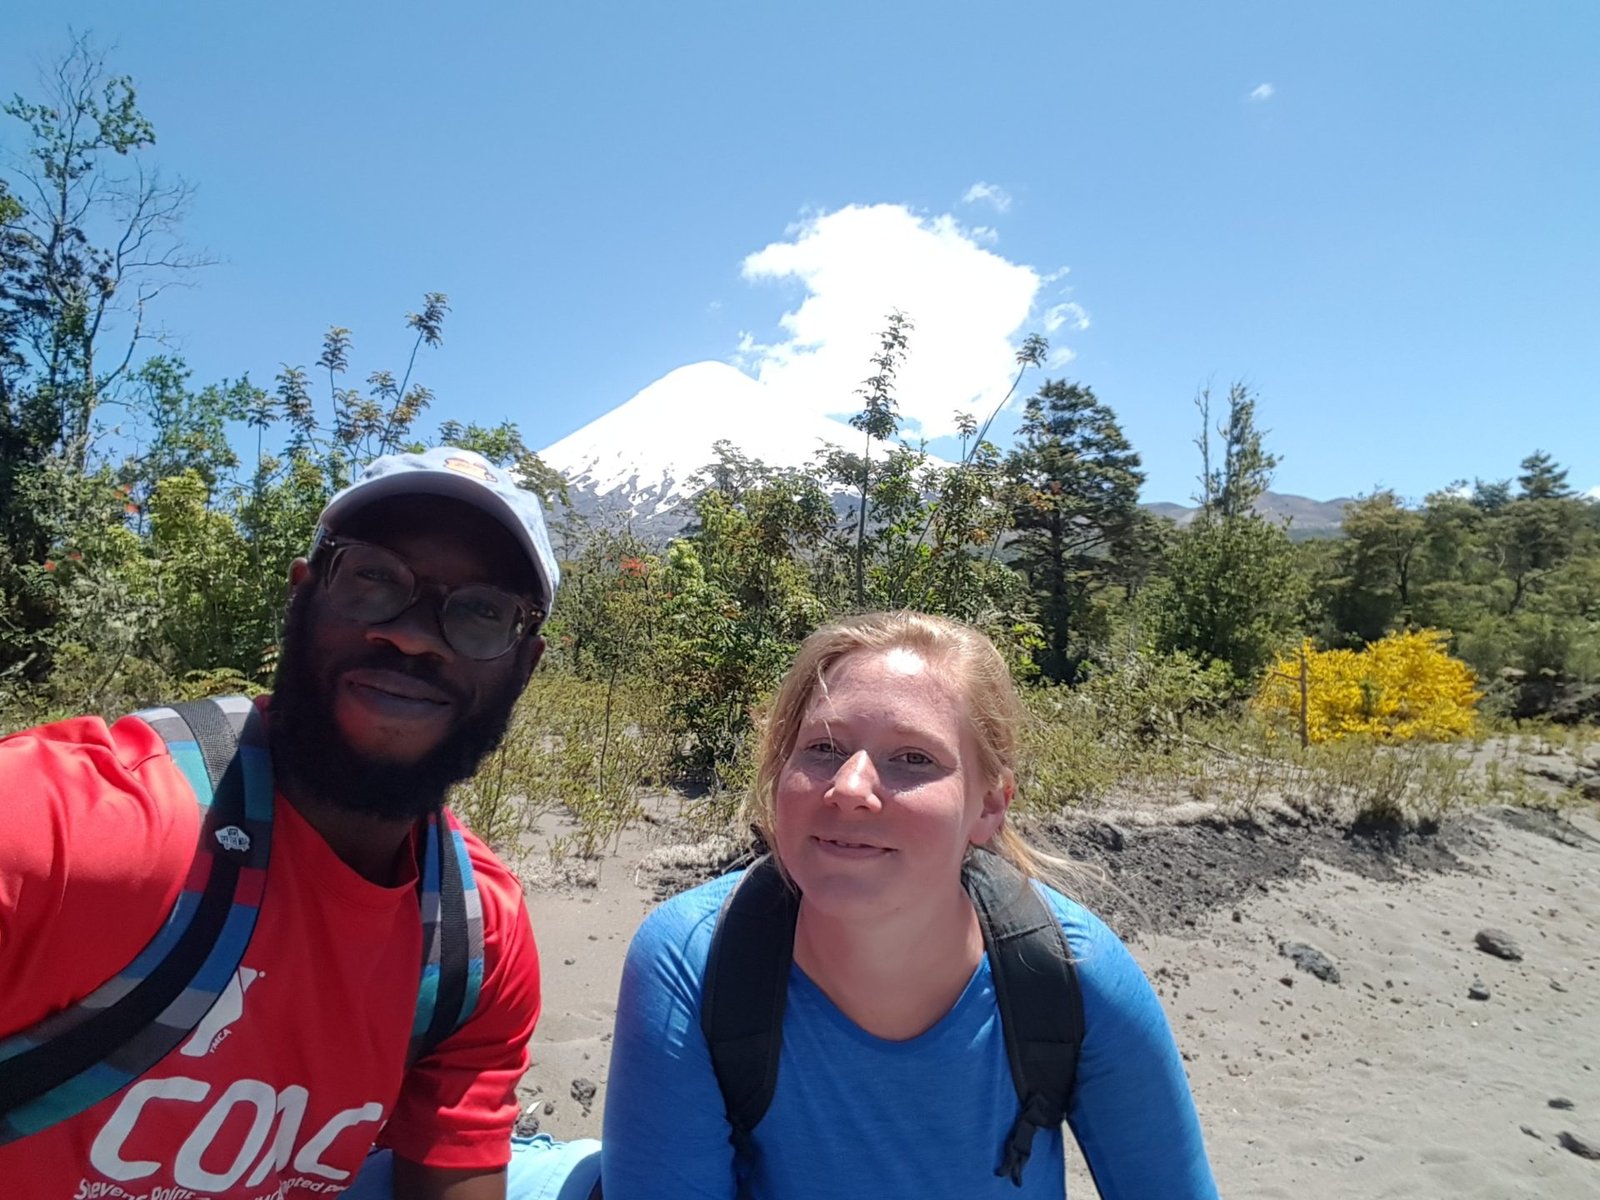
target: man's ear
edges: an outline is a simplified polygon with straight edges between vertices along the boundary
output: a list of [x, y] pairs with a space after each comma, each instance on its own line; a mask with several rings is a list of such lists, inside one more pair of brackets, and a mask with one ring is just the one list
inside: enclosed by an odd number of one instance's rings
[[543, 655], [547, 646], [546, 639], [540, 634], [526, 639], [519, 651], [519, 667], [522, 685], [525, 687]]
[[309, 578], [311, 570], [308, 560], [304, 557], [297, 557], [292, 561], [289, 571], [289, 582], [291, 591], [295, 591], [302, 587]]

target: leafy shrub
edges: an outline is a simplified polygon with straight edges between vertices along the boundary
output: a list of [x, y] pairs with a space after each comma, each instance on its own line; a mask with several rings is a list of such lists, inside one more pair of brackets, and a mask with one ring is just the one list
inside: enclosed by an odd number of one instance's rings
[[1286, 796], [1313, 810], [1353, 819], [1359, 824], [1395, 827], [1433, 821], [1481, 789], [1472, 776], [1471, 759], [1445, 746], [1383, 744], [1371, 738], [1349, 738], [1312, 745], [1307, 751], [1295, 753], [1291, 762], [1301, 770], [1285, 770]]
[[502, 745], [451, 796], [452, 807], [473, 830], [497, 849], [511, 853], [541, 814], [564, 806], [578, 822], [578, 831], [563, 843], [561, 851], [587, 858], [599, 856], [642, 811], [643, 789], [661, 783], [673, 747], [659, 695], [646, 687], [625, 688], [555, 672], [537, 673], [520, 700]]
[[1113, 668], [1100, 668], [1080, 687], [1044, 686], [1024, 688], [1023, 696], [1029, 715], [1019, 759], [1019, 798], [1027, 806], [1058, 807], [1099, 799], [1117, 783], [1181, 772], [1187, 748], [1181, 736], [1187, 719], [1216, 710], [1233, 687], [1226, 664], [1217, 661], [1205, 667], [1183, 653], [1164, 655], [1138, 650], [1129, 653]]
[[1282, 659], [1268, 671], [1252, 704], [1256, 712], [1274, 726], [1297, 726], [1301, 718], [1300, 670], [1307, 671], [1306, 733], [1313, 744], [1361, 735], [1384, 741], [1447, 740], [1471, 735], [1476, 727], [1476, 706], [1483, 694], [1470, 667], [1446, 653], [1446, 635], [1433, 629], [1390, 634], [1360, 651], [1344, 649], [1317, 651], [1306, 641], [1299, 655]]

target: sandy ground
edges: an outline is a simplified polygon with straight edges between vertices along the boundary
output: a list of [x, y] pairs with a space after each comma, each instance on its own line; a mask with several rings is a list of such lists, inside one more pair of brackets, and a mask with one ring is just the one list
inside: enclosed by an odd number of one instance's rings
[[[1061, 850], [1101, 867], [1107, 883], [1086, 883], [1084, 898], [1123, 934], [1161, 994], [1186, 1059], [1220, 1189], [1230, 1197], [1598, 1197], [1600, 1165], [1561, 1144], [1564, 1132], [1600, 1149], [1600, 804], [1558, 818], [1523, 810], [1481, 809], [1427, 836], [1358, 838], [1285, 814], [1254, 824], [1227, 823], [1203, 812], [1105, 814], [1041, 829]], [[697, 872], [651, 869], [673, 831], [658, 824], [627, 834], [614, 857], [557, 873], [534, 852], [524, 869], [545, 971], [545, 1005], [523, 1094], [545, 1129], [559, 1136], [599, 1135], [616, 990], [628, 937], [651, 904]], [[1299, 969], [1279, 951], [1285, 941], [1310, 945], [1337, 967], [1338, 983]], [[1474, 945], [1483, 928], [1501, 929], [1521, 947], [1521, 961], [1498, 958]], [[1068, 1166], [1072, 1194], [1095, 1194], [1075, 1163]], [[560, 834], [562, 819], [551, 817], [541, 836]], [[1477, 984], [1489, 998], [1468, 997]]]

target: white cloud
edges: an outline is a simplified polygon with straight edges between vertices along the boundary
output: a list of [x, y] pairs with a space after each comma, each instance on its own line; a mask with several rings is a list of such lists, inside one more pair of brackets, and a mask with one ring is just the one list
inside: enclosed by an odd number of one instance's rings
[[1071, 330], [1080, 332], [1088, 329], [1091, 323], [1088, 315], [1081, 305], [1074, 302], [1064, 302], [1051, 306], [1045, 313], [1043, 319], [1044, 332], [1048, 335], [1055, 333], [1064, 326], [1070, 326]]
[[1046, 365], [1053, 369], [1063, 368], [1077, 357], [1076, 352], [1070, 348], [1058, 346], [1052, 348], [1048, 356]]
[[989, 245], [997, 243], [999, 236], [997, 230], [990, 226], [975, 226], [967, 232], [974, 241]]
[[1012, 196], [999, 186], [980, 181], [970, 186], [962, 197], [962, 203], [970, 205], [984, 200], [992, 205], [996, 212], [1003, 214], [1008, 211], [1012, 203]]
[[1269, 82], [1264, 82], [1252, 90], [1249, 94], [1249, 100], [1256, 102], [1263, 102], [1272, 98], [1275, 93], [1274, 86]]
[[791, 411], [838, 416], [860, 410], [859, 389], [889, 312], [898, 308], [912, 320], [908, 353], [897, 379], [896, 395], [907, 437], [951, 434], [954, 410], [987, 413], [1009, 389], [1015, 369], [1016, 341], [1024, 331], [1042, 282], [1039, 273], [987, 250], [951, 216], [923, 217], [899, 205], [880, 204], [811, 215], [790, 232], [790, 239], [772, 243], [743, 260], [743, 276], [751, 282], [797, 280], [806, 288], [803, 300], [779, 319], [782, 339], [764, 346], [751, 337], [742, 339], [737, 360], [766, 387], [775, 415]]
[[1595, 500], [1600, 501], [1600, 484], [1589, 489], [1585, 494], [1586, 497]]

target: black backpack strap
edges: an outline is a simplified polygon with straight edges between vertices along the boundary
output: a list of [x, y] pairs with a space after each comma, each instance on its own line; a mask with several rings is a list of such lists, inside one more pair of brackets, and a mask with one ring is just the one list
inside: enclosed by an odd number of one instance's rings
[[1069, 1108], [1084, 1030], [1081, 994], [1068, 947], [1057, 918], [1026, 876], [997, 854], [980, 848], [971, 851], [963, 868], [963, 883], [976, 908], [989, 960], [1014, 1084], [1021, 1112], [1004, 1141], [997, 1175], [1010, 1178], [1019, 1188], [1037, 1130], [1061, 1127]]
[[270, 844], [272, 792], [270, 761], [258, 713], [247, 699], [230, 697], [138, 713], [161, 735], [204, 810], [196, 861], [207, 865], [203, 880], [195, 869], [163, 927], [132, 963], [81, 1001], [0, 1042], [0, 1144], [28, 1136], [88, 1109], [149, 1069], [190, 1034], [231, 981], [248, 944], [263, 891]]
[[728, 894], [716, 921], [704, 981], [700, 1023], [724, 1100], [735, 1147], [748, 1158], [752, 1150], [751, 1135], [771, 1104], [777, 1081], [799, 896], [768, 854], [755, 862]]

